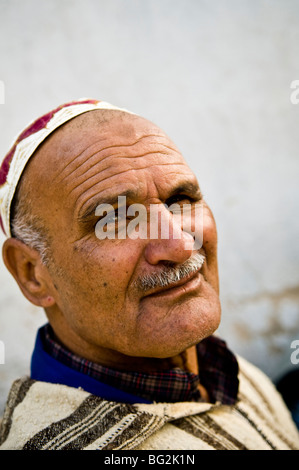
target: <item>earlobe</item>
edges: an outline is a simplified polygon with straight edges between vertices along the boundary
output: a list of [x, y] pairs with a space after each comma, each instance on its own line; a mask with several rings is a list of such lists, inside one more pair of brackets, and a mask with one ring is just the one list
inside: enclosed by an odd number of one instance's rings
[[35, 305], [43, 307], [51, 307], [55, 302], [54, 298], [51, 294], [46, 277], [46, 268], [42, 263], [39, 253], [34, 249], [25, 244], [21, 241], [14, 238], [10, 238], [4, 241], [2, 252], [4, 262], [7, 268], [18, 284], [24, 296]]

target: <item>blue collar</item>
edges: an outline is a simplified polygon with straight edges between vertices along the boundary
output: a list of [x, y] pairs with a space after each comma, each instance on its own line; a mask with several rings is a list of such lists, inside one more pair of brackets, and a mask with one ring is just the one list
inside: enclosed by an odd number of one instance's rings
[[31, 361], [31, 378], [38, 381], [61, 384], [71, 387], [77, 388], [81, 388], [87, 392], [100, 397], [106, 400], [127, 403], [153, 403], [145, 399], [125, 392], [97, 380], [87, 375], [72, 369], [53, 358], [44, 350], [43, 344], [41, 338], [40, 329], [37, 335], [34, 349]]

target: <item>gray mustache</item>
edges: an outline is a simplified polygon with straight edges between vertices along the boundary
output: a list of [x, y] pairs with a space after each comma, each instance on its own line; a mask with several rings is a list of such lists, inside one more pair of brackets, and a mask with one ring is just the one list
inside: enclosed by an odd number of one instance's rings
[[178, 282], [193, 273], [200, 270], [205, 260], [205, 256], [199, 253], [196, 253], [191, 257], [183, 263], [179, 265], [173, 265], [173, 263], [168, 263], [162, 271], [148, 275], [142, 276], [136, 280], [136, 284], [139, 289], [144, 292], [159, 287], [167, 287], [174, 283]]

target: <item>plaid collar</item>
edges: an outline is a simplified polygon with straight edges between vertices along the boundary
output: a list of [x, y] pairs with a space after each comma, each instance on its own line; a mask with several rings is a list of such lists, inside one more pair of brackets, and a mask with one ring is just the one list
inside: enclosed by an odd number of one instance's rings
[[129, 393], [142, 397], [151, 401], [160, 402], [203, 401], [198, 386], [200, 384], [205, 387], [213, 404], [219, 402], [223, 404], [231, 405], [236, 402], [238, 391], [238, 364], [236, 358], [227, 347], [225, 342], [213, 336], [204, 340], [197, 345], [198, 360], [200, 373], [198, 375], [176, 368], [160, 372], [146, 373], [120, 371], [103, 366], [84, 359], [69, 351], [56, 340], [51, 326], [47, 324], [40, 330], [43, 344], [45, 351], [52, 357], [72, 369], [90, 376], [99, 381]]

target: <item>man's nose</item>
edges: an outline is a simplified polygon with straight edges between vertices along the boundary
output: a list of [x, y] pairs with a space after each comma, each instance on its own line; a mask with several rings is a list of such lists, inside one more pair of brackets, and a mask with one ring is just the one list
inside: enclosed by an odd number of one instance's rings
[[174, 216], [166, 207], [162, 206], [159, 210], [159, 221], [155, 228], [157, 230], [151, 230], [151, 234], [155, 235], [150, 237], [145, 250], [145, 259], [151, 264], [155, 265], [162, 261], [168, 261], [176, 263], [182, 263], [191, 257], [194, 250], [195, 241], [192, 235], [182, 230], [182, 226], [180, 217]]

